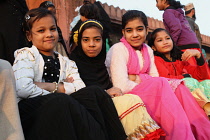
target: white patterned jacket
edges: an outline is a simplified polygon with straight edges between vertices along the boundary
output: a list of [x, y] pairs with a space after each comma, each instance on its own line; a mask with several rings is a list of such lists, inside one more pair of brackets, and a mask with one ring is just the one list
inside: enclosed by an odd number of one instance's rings
[[[50, 94], [50, 92], [46, 90], [40, 88], [33, 83], [36, 82], [43, 82], [42, 76], [43, 76], [44, 61], [43, 58], [36, 47], [32, 46], [31, 48], [26, 47], [15, 51], [15, 61], [13, 65], [13, 69], [16, 81], [16, 90], [19, 101], [21, 99], [28, 98], [37, 97], [35, 96]], [[60, 73], [59, 82], [61, 82], [68, 77], [73, 77], [74, 81], [73, 83], [63, 82], [65, 91], [66, 94], [70, 94], [86, 86], [85, 85], [84, 83], [81, 79], [76, 65], [74, 61], [70, 60], [66, 57], [63, 56], [58, 53], [58, 57], [60, 62]]]

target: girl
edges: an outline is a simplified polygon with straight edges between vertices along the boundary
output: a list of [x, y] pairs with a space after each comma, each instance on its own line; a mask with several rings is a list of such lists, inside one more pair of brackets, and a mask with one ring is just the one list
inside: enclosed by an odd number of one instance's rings
[[[177, 49], [174, 44], [169, 33], [164, 29], [160, 28], [153, 30], [149, 42], [149, 46], [151, 46], [154, 51], [155, 59], [155, 63], [157, 67], [160, 76], [163, 77], [179, 79], [183, 79], [184, 77], [184, 80], [187, 86], [188, 86], [195, 96], [194, 96], [197, 100], [202, 108], [206, 109], [207, 114], [210, 115], [208, 109], [203, 105], [210, 106], [206, 104], [206, 103], [210, 102], [203, 94], [204, 93], [197, 95], [194, 93], [201, 93], [199, 92], [195, 92], [199, 89], [203, 90], [203, 91], [209, 99], [210, 95], [210, 90], [208, 85], [210, 82], [210, 80], [206, 80], [204, 79], [209, 79], [210, 77], [209, 73], [208, 72], [208, 67], [204, 59], [199, 51], [190, 49], [186, 50], [184, 53]], [[197, 66], [193, 66], [188, 63], [187, 60], [191, 57], [195, 57], [195, 58], [197, 62]], [[200, 80], [204, 80], [205, 81], [203, 81], [199, 83], [196, 79]]]
[[[121, 121], [128, 136], [128, 139], [133, 139], [139, 136], [143, 139], [143, 138], [148, 139], [158, 139], [165, 134], [151, 118], [148, 114], [144, 105], [144, 104], [138, 96], [130, 95], [129, 94], [121, 96], [119, 96], [123, 94], [119, 88], [113, 87], [104, 63], [105, 62], [106, 50], [104, 40], [103, 31], [103, 27], [98, 21], [92, 20], [88, 20], [82, 24], [79, 30], [79, 34], [78, 39], [79, 40], [78, 45], [75, 50], [71, 53], [70, 58], [75, 61], [78, 67], [78, 70], [82, 79], [87, 86], [97, 85], [104, 89], [112, 96]], [[145, 132], [143, 128], [147, 128]], [[122, 113], [127, 111], [127, 113]]]
[[119, 120], [113, 103], [109, 95], [100, 88], [95, 86], [84, 88], [85, 86], [78, 73], [75, 63], [67, 58], [62, 56], [53, 50], [58, 40], [57, 26], [55, 16], [50, 11], [40, 8], [30, 10], [26, 15], [26, 20], [24, 24], [24, 29], [30, 42], [34, 45], [30, 48], [25, 48], [15, 51], [15, 61], [13, 67], [16, 80], [17, 95], [20, 101], [19, 101], [18, 105], [25, 138], [31, 140], [44, 140], [48, 139], [53, 140], [85, 140], [83, 139], [92, 140], [100, 139], [107, 140], [125, 140], [126, 136], [122, 125]]
[[184, 85], [180, 84], [181, 81], [169, 81], [174, 85], [172, 90], [167, 79], [160, 77], [154, 77], [159, 75], [158, 74], [156, 67], [154, 63], [154, 58], [152, 49], [145, 44], [144, 44], [146, 37], [148, 24], [146, 15], [142, 11], [132, 10], [124, 14], [122, 18], [122, 29], [123, 37], [120, 41], [122, 42], [113, 45], [107, 55], [106, 64], [108, 69], [114, 86], [120, 88], [124, 94], [128, 94], [126, 93], [138, 95], [143, 101], [147, 107], [148, 112], [151, 116], [161, 127], [166, 133], [166, 140], [178, 139], [182, 140], [205, 139], [209, 139], [210, 137], [209, 131], [208, 127], [210, 123], [207, 117], [204, 112], [199, 106], [195, 100], [192, 96], [190, 92]]
[[[57, 44], [55, 48], [54, 47], [54, 51], [60, 52], [59, 53], [63, 56], [67, 56], [69, 55], [68, 52], [66, 45], [66, 44], [63, 38], [61, 29], [57, 26], [57, 30], [59, 34], [59, 39]], [[47, 9], [53, 13], [55, 16], [56, 14], [56, 9], [54, 4], [50, 1], [45, 1], [41, 3], [39, 7], [39, 8], [43, 8]]]
[[[165, 27], [171, 35], [173, 40], [174, 40], [175, 45], [184, 52], [187, 49], [192, 49], [199, 50], [201, 53], [199, 42], [193, 30], [191, 30], [191, 28], [188, 22], [185, 18], [183, 10], [181, 8], [185, 7], [179, 3], [181, 2], [174, 0], [156, 0], [156, 5], [159, 10], [164, 10], [163, 17], [163, 22], [165, 26]], [[192, 59], [188, 60], [191, 64], [196, 65], [196, 62], [194, 58], [190, 58]]]

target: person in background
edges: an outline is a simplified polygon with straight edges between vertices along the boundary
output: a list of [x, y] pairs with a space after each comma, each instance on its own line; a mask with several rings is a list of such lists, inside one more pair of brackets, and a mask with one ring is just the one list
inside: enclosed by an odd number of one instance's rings
[[[60, 30], [59, 26], [57, 26], [57, 30], [59, 34], [59, 38], [57, 46], [54, 48], [54, 50], [60, 53], [60, 54], [64, 56], [68, 56], [69, 54], [67, 49], [66, 44], [63, 38], [61, 28]], [[56, 9], [54, 4], [50, 1], [45, 1], [41, 3], [39, 7], [39, 8], [43, 8], [47, 9], [53, 13], [55, 16], [56, 14]]]
[[84, 5], [82, 5], [79, 11], [80, 15], [80, 19], [76, 25], [72, 30], [70, 39], [70, 43], [71, 53], [77, 45], [75, 42], [77, 42], [78, 30], [82, 22], [83, 22], [89, 19], [94, 19], [100, 21], [104, 28], [104, 32], [103, 33], [105, 38], [104, 42], [106, 42], [106, 51], [108, 51], [110, 47], [111, 42], [109, 36], [109, 32], [111, 31], [110, 24], [111, 22], [109, 17], [99, 2], [97, 2], [93, 3], [93, 4], [88, 1], [84, 1]]
[[194, 7], [193, 3], [189, 3], [185, 5], [184, 8], [185, 12], [185, 16], [190, 25], [191, 28], [195, 33], [200, 44], [200, 46], [202, 45], [202, 41], [201, 34], [199, 28], [199, 26], [195, 23], [196, 17], [195, 7]]
[[[156, 0], [156, 6], [161, 12], [162, 10], [164, 11], [163, 16], [163, 22], [166, 29], [169, 32], [173, 39], [176, 46], [184, 52], [185, 50], [190, 49], [195, 49], [200, 51], [201, 53], [200, 44], [195, 33], [191, 28], [189, 24], [184, 15], [184, 11], [181, 9], [185, 6], [181, 5], [180, 1], [172, 0]], [[187, 61], [193, 65], [196, 65], [196, 61], [193, 57]]]
[[15, 86], [15, 81], [14, 74], [12, 69], [11, 64], [8, 63], [8, 61], [2, 60], [0, 58], [0, 90], [1, 88], [0, 93], [0, 139], [3, 140], [24, 140], [24, 138], [22, 128], [20, 121], [20, 118], [18, 110], [16, 97]]
[[70, 43], [69, 41], [70, 47], [70, 52], [72, 52], [78, 44], [77, 45], [78, 40], [77, 42], [78, 34], [78, 30], [80, 27], [82, 23], [83, 22], [89, 19], [92, 19], [99, 20], [100, 15], [98, 7], [94, 4], [90, 3], [90, 1], [86, 1], [82, 2], [84, 3], [79, 10], [80, 15], [80, 19], [74, 27], [71, 32], [70, 39]]
[[[177, 48], [174, 44], [169, 33], [164, 29], [162, 28], [157, 28], [152, 32], [150, 40], [148, 45], [153, 49], [155, 57], [155, 63], [158, 70], [159, 76], [174, 79], [181, 79], [185, 81], [185, 85], [189, 88], [192, 94], [195, 98], [199, 104], [205, 111], [208, 116], [210, 115], [210, 85], [210, 77], [207, 64], [204, 59], [202, 55], [198, 50], [190, 49], [186, 50], [184, 53]], [[195, 57], [197, 64], [197, 66], [191, 65], [186, 61], [191, 57]], [[198, 82], [201, 81], [202, 79], [202, 82]]]
[[18, 49], [28, 45], [27, 38], [26, 40], [25, 35], [22, 29], [22, 24], [25, 15], [28, 10], [28, 8], [25, 0], [0, 0], [0, 19], [1, 17], [0, 26], [0, 59], [2, 59], [6, 60], [10, 62], [10, 64], [13, 64], [14, 60], [14, 51]]

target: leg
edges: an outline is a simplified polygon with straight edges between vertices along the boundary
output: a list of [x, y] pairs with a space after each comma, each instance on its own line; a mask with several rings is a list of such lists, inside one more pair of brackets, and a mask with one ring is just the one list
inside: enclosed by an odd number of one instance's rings
[[190, 91], [187, 87], [182, 84], [180, 84], [175, 91], [175, 93], [177, 97], [184, 109], [189, 121], [193, 132], [197, 140], [198, 139], [206, 139], [204, 140], [210, 139], [210, 131], [208, 127], [210, 126], [210, 123], [204, 111], [199, 105], [196, 101], [195, 99], [190, 92]]
[[134, 88], [130, 93], [132, 94], [139, 95], [145, 104], [148, 112], [151, 116], [157, 123], [166, 133], [166, 140], [173, 140], [177, 139], [184, 140], [193, 140], [195, 139], [193, 135], [192, 131], [190, 127], [189, 121], [179, 101], [172, 90], [168, 82], [165, 78], [155, 77], [152, 78], [144, 81]]
[[118, 117], [118, 115], [112, 100], [110, 96], [103, 90], [100, 88], [96, 86], [91, 86], [82, 89], [70, 95], [74, 98], [85, 107], [96, 120], [103, 126], [104, 130], [106, 130], [108, 134], [109, 139], [112, 140], [125, 140], [127, 136], [126, 135], [124, 131], [123, 127]]
[[94, 140], [99, 138], [103, 140], [106, 140], [103, 132], [100, 126], [90, 114], [86, 110], [86, 109], [75, 100], [71, 97], [65, 94], [60, 93], [56, 94], [51, 94], [32, 98], [23, 100], [19, 102], [19, 107], [21, 119], [26, 140], [70, 140], [68, 139], [75, 140], [83, 140], [85, 139], [90, 140]]

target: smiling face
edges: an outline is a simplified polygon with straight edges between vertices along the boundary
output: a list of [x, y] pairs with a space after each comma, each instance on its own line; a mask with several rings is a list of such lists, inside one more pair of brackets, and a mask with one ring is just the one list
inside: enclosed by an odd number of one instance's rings
[[141, 45], [145, 42], [147, 33], [147, 28], [139, 18], [135, 18], [135, 19], [128, 21], [128, 22], [125, 27], [122, 31], [123, 35], [129, 44], [135, 49], [140, 49]]
[[102, 48], [102, 37], [101, 33], [99, 29], [95, 27], [92, 27], [87, 29], [82, 33], [82, 37], [81, 42], [82, 48], [85, 54], [89, 57], [95, 57], [101, 52]]
[[36, 46], [39, 51], [43, 54], [49, 56], [53, 55], [53, 50], [56, 45], [58, 41], [58, 34], [56, 24], [54, 18], [50, 15], [47, 16], [35, 21], [33, 24], [31, 29], [30, 32], [27, 32], [27, 36], [30, 41], [32, 41], [33, 45]]
[[163, 54], [170, 54], [170, 52], [173, 48], [173, 42], [170, 36], [164, 31], [161, 31], [157, 33], [156, 36], [155, 40], [154, 41], [154, 46], [152, 46], [153, 50], [159, 52]]

